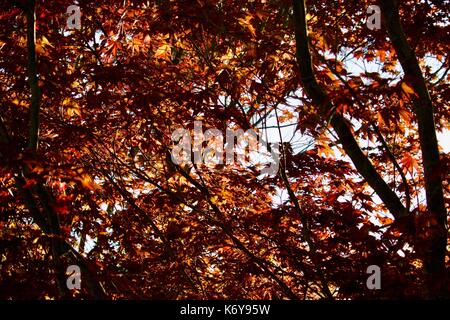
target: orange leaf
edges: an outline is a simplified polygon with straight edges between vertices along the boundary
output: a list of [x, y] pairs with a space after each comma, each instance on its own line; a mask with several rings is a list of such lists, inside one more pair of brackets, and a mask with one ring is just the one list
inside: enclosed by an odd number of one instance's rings
[[171, 46], [168, 44], [164, 44], [160, 46], [159, 46], [154, 55], [155, 58], [160, 58], [166, 60], [167, 60], [170, 58], [171, 52]]
[[401, 85], [403, 91], [408, 95], [414, 95], [415, 93], [415, 91], [409, 86], [408, 86], [404, 81]]
[[250, 21], [253, 17], [251, 15], [247, 15], [244, 20], [244, 18], [242, 18], [238, 19], [240, 25], [247, 28], [250, 32], [252, 35], [252, 36], [256, 37], [256, 31], [252, 24], [251, 25]]
[[418, 169], [419, 165], [417, 161], [412, 155], [408, 153], [408, 154], [405, 155], [400, 161], [405, 168], [406, 169], [411, 173]]
[[99, 189], [99, 187], [88, 174], [83, 174], [80, 179], [79, 179], [82, 185], [88, 189], [93, 191], [97, 189]]

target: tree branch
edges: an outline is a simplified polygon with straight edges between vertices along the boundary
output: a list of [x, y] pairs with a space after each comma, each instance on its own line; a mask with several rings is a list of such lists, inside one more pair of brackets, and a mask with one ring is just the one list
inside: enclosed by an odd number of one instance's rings
[[[339, 137], [339, 141], [359, 172], [378, 195], [391, 213], [397, 218], [405, 216], [406, 211], [405, 208], [396, 194], [387, 184], [379, 174], [371, 162], [360, 148], [344, 117], [338, 113], [334, 113], [331, 118], [330, 122], [333, 128]], [[312, 65], [312, 60], [309, 48], [309, 40], [307, 34], [306, 11], [304, 0], [293, 0], [294, 14], [294, 22], [298, 65], [300, 70], [302, 83], [305, 91], [312, 101], [323, 111], [331, 112], [334, 108], [325, 90], [320, 86], [315, 77]]]
[[[424, 169], [425, 186], [427, 206], [431, 220], [436, 222], [428, 226], [431, 235], [428, 241], [429, 246], [425, 255], [425, 269], [432, 279], [432, 286], [442, 286], [441, 275], [445, 273], [445, 260], [447, 240], [447, 229], [446, 222], [447, 218], [442, 181], [442, 176], [439, 151], [433, 112], [433, 104], [422, 72], [416, 54], [409, 44], [400, 20], [398, 1], [390, 0], [379, 0], [383, 17], [384, 25], [395, 49], [399, 60], [405, 74], [405, 80], [415, 91], [413, 102], [418, 124], [419, 137], [422, 154], [422, 162]], [[435, 288], [429, 288], [430, 294], [434, 294]]]

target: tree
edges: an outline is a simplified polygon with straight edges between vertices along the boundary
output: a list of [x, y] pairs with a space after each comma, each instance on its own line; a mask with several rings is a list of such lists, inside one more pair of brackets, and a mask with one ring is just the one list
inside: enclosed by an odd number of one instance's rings
[[[366, 25], [368, 1], [334, 1], [276, 0], [240, 2], [233, 0], [184, 1], [84, 1], [81, 6], [81, 30], [68, 28], [65, 1], [1, 1], [0, 22], [0, 173], [0, 298], [178, 299], [245, 298], [255, 299], [428, 298], [449, 297], [448, 227], [449, 183], [445, 180], [450, 164], [448, 152], [439, 149], [437, 135], [449, 126], [448, 44], [443, 41], [448, 32], [448, 6], [439, 1], [413, 2], [379, 0], [383, 27], [376, 31]], [[279, 168], [275, 175], [261, 175], [261, 168], [266, 162], [261, 155], [247, 164], [179, 164], [172, 162], [173, 132], [179, 127], [193, 133], [195, 121], [201, 121], [204, 130], [250, 129], [280, 143]], [[378, 265], [382, 274], [381, 291], [366, 288], [367, 267]], [[66, 288], [67, 266], [79, 265], [82, 277], [81, 290]]]

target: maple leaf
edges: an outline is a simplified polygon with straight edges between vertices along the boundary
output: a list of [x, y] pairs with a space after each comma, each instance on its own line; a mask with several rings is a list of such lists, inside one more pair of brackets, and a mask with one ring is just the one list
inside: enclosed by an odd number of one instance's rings
[[78, 179], [84, 187], [92, 191], [94, 191], [100, 189], [99, 185], [92, 179], [90, 175], [85, 173], [86, 174], [82, 174]]
[[406, 172], [410, 172], [412, 173], [418, 169], [419, 165], [416, 159], [410, 154], [405, 154], [401, 160], [400, 161], [402, 165], [403, 163], [404, 169]]
[[253, 16], [252, 15], [248, 15], [244, 18], [239, 18], [238, 20], [240, 25], [248, 29], [250, 33], [251, 33], [253, 37], [256, 37], [256, 31], [251, 22], [251, 21], [253, 18]]
[[171, 45], [167, 44], [161, 44], [163, 45], [159, 46], [154, 55], [155, 58], [160, 59], [166, 60], [170, 60], [171, 54]]
[[409, 85], [404, 82], [401, 83], [401, 87], [403, 91], [403, 92], [409, 96], [410, 95], [415, 95], [415, 93], [414, 89], [409, 86]]

